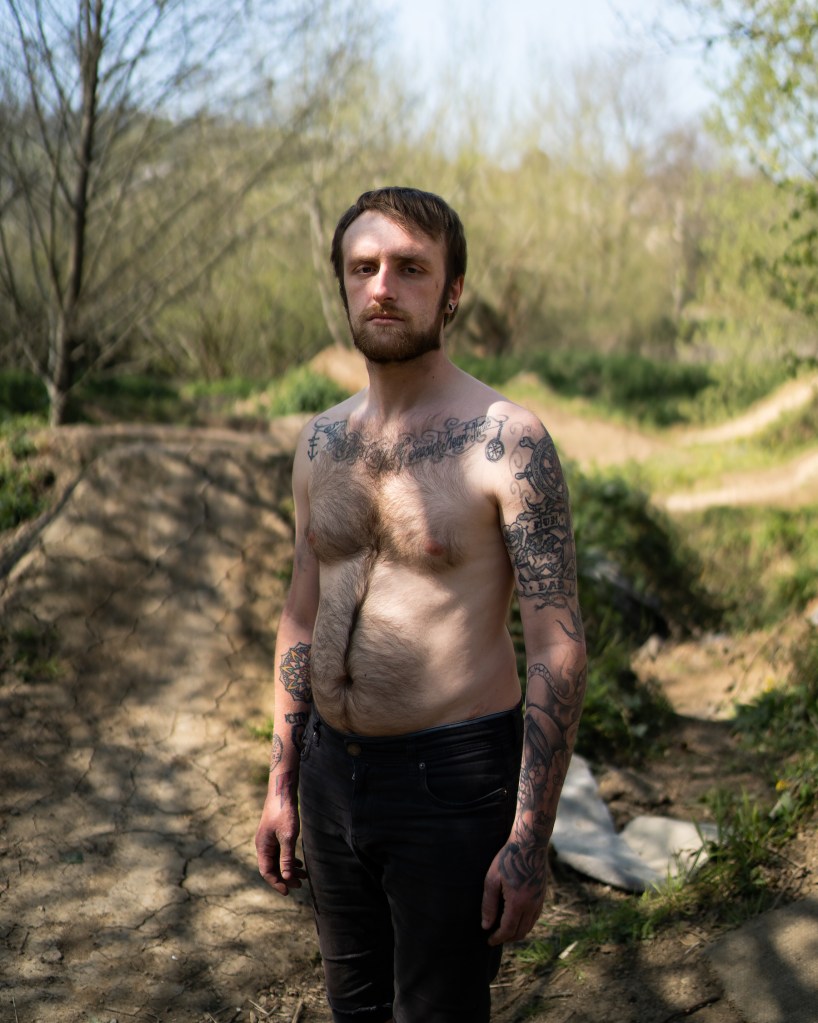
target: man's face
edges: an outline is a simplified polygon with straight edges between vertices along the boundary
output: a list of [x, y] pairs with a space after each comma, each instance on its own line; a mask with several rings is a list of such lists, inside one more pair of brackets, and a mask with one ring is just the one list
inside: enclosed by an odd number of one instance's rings
[[462, 288], [462, 277], [446, 290], [444, 241], [433, 239], [419, 231], [407, 230], [381, 214], [370, 211], [357, 218], [347, 230], [343, 240], [344, 278], [350, 327], [355, 345], [370, 361], [378, 363], [402, 362], [414, 359], [441, 346], [444, 316], [449, 302], [458, 302]]

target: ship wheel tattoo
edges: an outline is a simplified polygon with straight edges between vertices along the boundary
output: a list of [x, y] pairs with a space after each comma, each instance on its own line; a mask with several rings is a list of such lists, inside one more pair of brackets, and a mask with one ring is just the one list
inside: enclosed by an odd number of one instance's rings
[[547, 436], [536, 442], [531, 437], [523, 437], [519, 443], [519, 447], [533, 449], [531, 457], [524, 471], [514, 474], [517, 480], [526, 479], [536, 491], [543, 494], [549, 499], [555, 501], [561, 501], [564, 497], [564, 485], [562, 475], [556, 457], [556, 453], [552, 440]]

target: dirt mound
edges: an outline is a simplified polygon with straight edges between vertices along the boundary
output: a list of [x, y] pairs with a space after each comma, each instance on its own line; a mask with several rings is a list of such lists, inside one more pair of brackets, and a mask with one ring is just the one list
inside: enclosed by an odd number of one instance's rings
[[251, 736], [247, 724], [270, 713], [273, 630], [284, 596], [293, 536], [285, 509], [291, 458], [266, 441], [207, 437], [176, 444], [131, 443], [116, 447], [93, 462], [6, 580], [2, 599], [3, 665], [0, 677], [0, 765], [3, 923], [0, 929], [0, 1015], [28, 1023], [110, 1019], [233, 1019], [239, 1005], [268, 985], [283, 1005], [292, 973], [312, 971], [311, 915], [301, 902], [275, 899], [257, 874], [252, 838], [263, 795], [265, 747]]

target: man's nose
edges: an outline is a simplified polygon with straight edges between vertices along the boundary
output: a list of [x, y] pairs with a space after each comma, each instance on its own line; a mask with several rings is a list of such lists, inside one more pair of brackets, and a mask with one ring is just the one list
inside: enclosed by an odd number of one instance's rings
[[372, 289], [372, 294], [375, 299], [381, 303], [395, 297], [395, 274], [394, 270], [386, 266], [381, 266], [373, 278]]

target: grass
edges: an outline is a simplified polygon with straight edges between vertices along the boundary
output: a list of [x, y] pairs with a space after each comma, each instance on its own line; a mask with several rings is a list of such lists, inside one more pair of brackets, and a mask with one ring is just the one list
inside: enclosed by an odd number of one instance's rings
[[37, 450], [29, 432], [30, 428], [42, 425], [39, 416], [29, 414], [0, 424], [0, 532], [11, 529], [37, 516], [46, 508], [55, 478], [51, 469], [38, 467], [34, 461]]
[[700, 564], [700, 583], [723, 611], [721, 627], [729, 631], [745, 631], [771, 627], [788, 615], [802, 612], [810, 601], [818, 596], [818, 517], [815, 508], [785, 509], [758, 507], [717, 507], [679, 517], [676, 527], [687, 549], [694, 551]]

